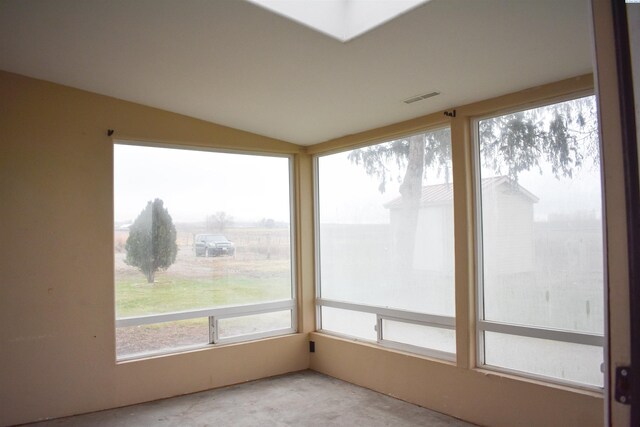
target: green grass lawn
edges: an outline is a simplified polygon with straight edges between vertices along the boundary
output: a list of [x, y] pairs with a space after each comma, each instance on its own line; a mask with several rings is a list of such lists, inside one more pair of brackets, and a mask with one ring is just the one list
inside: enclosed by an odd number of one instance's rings
[[156, 283], [147, 284], [143, 278], [128, 277], [119, 279], [116, 284], [116, 309], [118, 318], [149, 314], [153, 314], [232, 305], [239, 305], [276, 300], [287, 299], [291, 297], [291, 287], [288, 278], [278, 277], [259, 278], [243, 277], [236, 277], [208, 279], [188, 278], [175, 278], [159, 273], [156, 278]]

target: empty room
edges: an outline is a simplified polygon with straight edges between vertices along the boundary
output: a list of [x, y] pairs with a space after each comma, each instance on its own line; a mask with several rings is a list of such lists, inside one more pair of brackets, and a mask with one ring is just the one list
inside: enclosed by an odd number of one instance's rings
[[597, 0], [0, 0], [0, 427], [47, 421], [64, 425], [330, 425], [640, 426], [640, 406], [630, 398], [640, 385], [630, 368], [640, 355], [639, 312], [640, 209], [635, 96], [638, 100], [638, 30], [640, 2]]

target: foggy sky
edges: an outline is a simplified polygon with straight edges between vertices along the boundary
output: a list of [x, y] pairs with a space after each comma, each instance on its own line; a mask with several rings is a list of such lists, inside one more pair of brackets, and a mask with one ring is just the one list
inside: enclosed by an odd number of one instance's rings
[[204, 222], [207, 216], [222, 210], [236, 220], [258, 221], [265, 217], [281, 222], [289, 222], [289, 158], [225, 153], [114, 144], [114, 206], [116, 222], [133, 221], [145, 207], [148, 201], [161, 198], [175, 222]]

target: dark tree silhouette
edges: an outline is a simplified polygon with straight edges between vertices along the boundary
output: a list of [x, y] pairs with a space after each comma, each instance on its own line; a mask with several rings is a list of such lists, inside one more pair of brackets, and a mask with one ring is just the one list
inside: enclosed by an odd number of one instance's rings
[[599, 150], [597, 138], [597, 124], [594, 99], [590, 97], [565, 102], [546, 107], [509, 114], [481, 121], [479, 127], [479, 135], [482, 141], [482, 158], [485, 166], [491, 168], [498, 174], [506, 174], [513, 182], [517, 182], [519, 172], [537, 169], [541, 172], [541, 164], [546, 163], [550, 165], [553, 174], [557, 177], [571, 177], [573, 172], [581, 167], [586, 156], [597, 164], [599, 160]]
[[230, 227], [233, 223], [233, 217], [229, 215], [223, 211], [219, 211], [214, 214], [206, 216], [206, 227], [208, 231], [215, 231], [224, 232], [226, 228]]
[[395, 256], [398, 266], [402, 268], [410, 266], [412, 261], [413, 248], [415, 244], [415, 231], [417, 226], [422, 190], [422, 179], [425, 172], [425, 168], [433, 164], [444, 166], [445, 174], [448, 174], [451, 155], [450, 134], [450, 129], [444, 129], [412, 136], [407, 138], [356, 150], [349, 154], [349, 159], [356, 164], [362, 164], [369, 175], [377, 176], [380, 181], [379, 190], [385, 192], [387, 183], [394, 178], [391, 174], [388, 165], [390, 161], [394, 162], [400, 170], [405, 169], [404, 176], [395, 178], [403, 180], [399, 190], [402, 197], [402, 206], [399, 210], [398, 232], [394, 237]]
[[148, 283], [153, 283], [157, 270], [166, 269], [174, 263], [177, 255], [176, 230], [171, 217], [160, 199], [155, 199], [152, 203], [150, 200], [145, 208], [131, 225], [125, 247], [126, 251], [125, 262], [129, 265], [137, 267], [145, 274]]

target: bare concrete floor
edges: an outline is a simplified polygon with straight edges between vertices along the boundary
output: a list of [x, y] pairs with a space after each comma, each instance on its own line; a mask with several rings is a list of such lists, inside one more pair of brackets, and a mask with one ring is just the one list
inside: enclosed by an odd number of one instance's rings
[[404, 426], [469, 427], [473, 425], [415, 405], [339, 380], [311, 371], [310, 370], [251, 382], [234, 386], [105, 411], [31, 424], [29, 426], [102, 426], [106, 427], [193, 426], [357, 426], [367, 427], [388, 426], [399, 427]]

